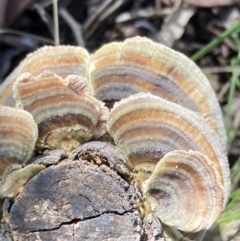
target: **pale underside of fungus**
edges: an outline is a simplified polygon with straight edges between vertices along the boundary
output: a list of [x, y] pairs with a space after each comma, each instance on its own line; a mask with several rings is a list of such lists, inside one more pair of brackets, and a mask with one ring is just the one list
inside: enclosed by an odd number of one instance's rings
[[1, 162], [0, 171], [0, 179], [8, 170], [8, 168], [12, 166], [26, 163], [29, 160], [33, 153], [34, 148], [38, 135], [38, 129], [36, 124], [31, 114], [26, 111], [18, 109], [15, 109], [5, 106], [0, 105], [0, 136], [1, 134], [0, 143], [0, 158]]
[[[45, 47], [27, 56], [7, 79], [0, 88], [0, 103], [7, 105], [16, 104], [17, 110], [9, 107], [9, 112], [17, 113], [18, 109], [30, 116], [31, 121], [38, 126], [38, 133], [28, 128], [27, 132], [32, 146], [28, 148], [29, 154], [23, 157], [17, 153], [22, 150], [10, 139], [4, 150], [16, 147], [16, 152], [20, 159], [19, 163], [25, 163], [34, 149], [39, 153], [47, 149], [63, 149], [70, 153], [75, 148], [81, 144], [92, 139], [98, 139], [106, 133], [111, 135], [116, 146], [122, 151], [128, 168], [136, 173], [143, 196], [146, 200], [143, 205], [144, 215], [153, 213], [164, 223], [186, 232], [194, 232], [209, 228], [219, 217], [229, 198], [230, 186], [229, 168], [225, 150], [226, 136], [220, 108], [215, 95], [207, 79], [193, 62], [183, 55], [162, 45], [155, 43], [148, 39], [137, 37], [118, 43], [112, 43], [104, 46], [91, 56], [82, 48], [69, 46]], [[13, 165], [10, 154], [6, 160], [2, 157], [4, 151], [0, 148], [1, 166], [9, 160], [9, 166]], [[9, 137], [13, 131], [21, 131], [21, 125], [13, 130], [10, 125], [6, 124]], [[4, 121], [4, 111], [1, 111], [0, 128]], [[0, 129], [0, 136], [4, 134], [6, 130]], [[3, 168], [1, 176], [6, 174]]]
[[29, 167], [25, 169], [19, 169], [21, 166], [26, 164], [28, 160], [32, 157], [35, 146], [36, 141], [38, 137], [38, 128], [31, 114], [24, 110], [18, 109], [14, 109], [10, 107], [0, 105], [0, 173], [0, 198], [7, 197], [12, 198], [16, 196], [21, 188], [27, 181], [30, 178], [35, 175], [44, 168], [42, 165], [29, 165]]

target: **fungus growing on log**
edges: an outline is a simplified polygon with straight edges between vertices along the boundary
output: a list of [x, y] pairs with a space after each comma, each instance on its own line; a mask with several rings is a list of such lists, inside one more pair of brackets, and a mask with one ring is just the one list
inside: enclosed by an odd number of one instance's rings
[[72, 46], [46, 46], [39, 49], [34, 52], [29, 54], [7, 78], [0, 87], [0, 104], [9, 105], [14, 105], [14, 103], [12, 91], [12, 87], [14, 83], [21, 74], [26, 72], [30, 73], [35, 77], [44, 71], [49, 71], [54, 73], [64, 78], [70, 75], [76, 75], [82, 77], [87, 77], [87, 67], [89, 60], [89, 56], [88, 52], [84, 48]]
[[222, 118], [221, 111], [214, 92], [208, 80], [194, 62], [182, 54], [163, 45], [154, 42], [146, 38], [141, 37], [129, 38], [123, 42], [116, 42], [105, 45], [96, 52], [90, 60], [89, 70], [89, 74], [94, 96], [99, 99], [106, 102], [111, 102], [118, 101], [131, 95], [141, 92], [149, 92], [160, 97], [183, 106], [201, 114], [209, 125], [218, 133], [223, 143], [226, 144], [226, 135]]
[[14, 198], [19, 192], [22, 187], [31, 177], [35, 175], [44, 168], [42, 165], [29, 165], [23, 169], [19, 169], [27, 163], [32, 156], [35, 146], [36, 141], [38, 137], [38, 129], [36, 124], [31, 114], [26, 111], [5, 106], [0, 105], [0, 198]]
[[[39, 130], [39, 136], [36, 145], [36, 150], [41, 151], [47, 149], [62, 149], [69, 152], [78, 147], [82, 143], [88, 141], [93, 138], [98, 138], [106, 133], [106, 122], [108, 114], [108, 110], [102, 102], [84, 93], [81, 95], [76, 94], [73, 90], [66, 85], [67, 84], [71, 83], [69, 76], [66, 82], [59, 76], [51, 72], [45, 71], [36, 77], [35, 77], [28, 73], [20, 75], [13, 87], [14, 96], [17, 106], [24, 109], [32, 114], [34, 119], [38, 126]], [[76, 76], [73, 80], [78, 80]]]
[[[1, 160], [0, 177], [5, 180], [0, 189], [0, 197], [16, 198], [16, 202], [10, 210], [8, 222], [16, 237], [27, 238], [21, 227], [22, 221], [14, 220], [21, 211], [18, 205], [39, 189], [45, 192], [39, 193], [40, 200], [39, 204], [42, 214], [37, 219], [48, 225], [49, 216], [45, 214], [49, 195], [44, 196], [48, 188], [46, 184], [51, 179], [53, 184], [50, 189], [59, 184], [61, 200], [53, 195], [51, 205], [65, 208], [63, 222], [53, 219], [51, 225], [54, 229], [77, 221], [77, 225], [69, 225], [74, 229], [79, 230], [79, 239], [88, 237], [81, 229], [82, 225], [78, 221], [84, 222], [90, 217], [81, 215], [92, 211], [91, 218], [101, 217], [110, 225], [114, 217], [106, 218], [105, 212], [108, 208], [92, 209], [85, 203], [98, 203], [98, 197], [109, 206], [109, 199], [114, 207], [112, 196], [103, 193], [107, 190], [112, 190], [112, 181], [118, 180], [121, 200], [125, 189], [126, 199], [127, 215], [119, 219], [130, 223], [130, 227], [135, 228], [134, 220], [129, 221], [127, 216], [138, 219], [139, 209], [150, 228], [146, 228], [147, 237], [158, 236], [166, 240], [187, 240], [178, 230], [189, 233], [209, 228], [217, 219], [227, 203], [230, 192], [230, 178], [228, 162], [225, 151], [226, 137], [220, 108], [214, 93], [207, 79], [193, 62], [183, 55], [162, 45], [145, 38], [135, 37], [120, 43], [109, 43], [90, 56], [84, 48], [70, 46], [44, 47], [25, 58], [0, 88], [0, 103], [10, 105], [16, 102], [16, 108], [0, 107], [0, 154]], [[34, 150], [43, 157], [35, 156], [36, 160], [22, 169], [8, 173], [7, 168], [14, 169], [15, 164], [26, 164]], [[29, 222], [23, 223], [28, 231], [34, 226], [32, 236], [35, 241], [36, 234], [47, 240], [41, 230], [36, 229], [30, 216]], [[73, 205], [73, 209], [68, 209], [69, 200], [64, 198], [65, 193], [75, 195], [85, 201]], [[129, 230], [128, 237], [140, 239], [142, 234], [139, 230]], [[94, 197], [87, 198], [89, 190], [97, 190], [104, 189]], [[28, 182], [21, 193], [20, 191], [29, 178], [39, 172], [41, 173]], [[105, 174], [108, 181], [96, 181], [100, 172], [103, 179]], [[61, 158], [55, 157], [62, 149], [66, 152]], [[5, 161], [5, 153], [16, 153]], [[53, 156], [46, 154], [46, 149], [56, 152]], [[66, 237], [52, 232], [53, 238]], [[81, 170], [80, 179], [76, 178], [79, 166]], [[122, 208], [117, 208], [117, 215], [122, 215]], [[102, 137], [102, 142], [89, 142]], [[115, 147], [106, 142], [115, 142]], [[109, 211], [115, 213], [115, 207]], [[132, 217], [128, 212], [135, 213]], [[11, 131], [15, 133], [11, 138]], [[108, 187], [101, 187], [102, 183]]]
[[146, 186], [145, 190], [148, 204], [154, 213], [166, 224], [177, 228], [186, 232], [195, 232], [200, 230], [209, 228], [216, 220], [220, 215], [224, 206], [224, 187], [221, 185], [220, 176], [213, 163], [208, 157], [203, 155], [199, 152], [189, 151], [172, 151], [163, 157], [157, 164], [152, 174], [145, 184]]
[[38, 131], [37, 126], [31, 114], [26, 111], [5, 106], [0, 105], [0, 110], [0, 179], [9, 169], [15, 165], [20, 165], [25, 164], [30, 159], [33, 154], [34, 149], [36, 141], [38, 137]]
[[108, 122], [108, 131], [113, 138], [116, 144], [123, 152], [126, 158], [126, 162], [128, 166], [141, 173], [151, 174], [154, 169], [157, 162], [167, 153], [176, 150], [189, 150], [198, 151], [209, 157], [214, 164], [221, 176], [221, 183], [224, 187], [226, 191], [226, 200], [230, 191], [230, 187], [228, 161], [226, 155], [224, 147], [219, 137], [211, 128], [200, 115], [181, 106], [148, 93], [139, 93], [126, 98], [115, 104], [109, 115]]

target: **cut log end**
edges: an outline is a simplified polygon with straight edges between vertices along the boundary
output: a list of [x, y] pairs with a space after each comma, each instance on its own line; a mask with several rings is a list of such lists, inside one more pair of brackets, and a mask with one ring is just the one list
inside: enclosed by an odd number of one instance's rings
[[122, 177], [130, 175], [125, 166], [116, 154], [117, 150], [109, 144], [103, 144], [98, 141], [78, 149], [72, 157], [61, 161], [57, 164], [51, 165], [30, 180], [23, 189], [10, 208], [4, 210], [4, 216], [9, 218], [5, 221], [9, 224], [10, 232], [14, 240], [22, 241], [55, 240], [107, 240], [109, 241], [114, 240], [121, 241], [125, 240], [134, 241], [141, 240], [142, 232], [142, 223], [139, 211], [136, 207], [137, 199], [134, 188]]

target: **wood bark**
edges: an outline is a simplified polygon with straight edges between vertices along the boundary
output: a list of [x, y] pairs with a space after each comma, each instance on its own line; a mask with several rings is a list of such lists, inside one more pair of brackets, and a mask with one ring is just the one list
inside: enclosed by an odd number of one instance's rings
[[51, 152], [47, 155], [42, 156], [37, 158], [34, 162], [44, 164], [48, 167], [32, 178], [24, 187], [13, 203], [5, 202], [4, 207], [4, 215], [6, 223], [2, 226], [2, 231], [0, 235], [0, 240], [9, 240], [9, 232], [14, 240], [23, 241], [37, 241], [62, 240], [66, 241], [81, 240], [134, 241], [141, 240], [142, 234], [142, 221], [136, 204], [137, 202], [136, 192], [133, 186], [127, 181], [131, 178], [131, 173], [123, 163], [123, 158], [116, 148], [109, 144], [102, 142], [90, 142], [81, 146], [66, 158], [63, 152], [59, 151]]

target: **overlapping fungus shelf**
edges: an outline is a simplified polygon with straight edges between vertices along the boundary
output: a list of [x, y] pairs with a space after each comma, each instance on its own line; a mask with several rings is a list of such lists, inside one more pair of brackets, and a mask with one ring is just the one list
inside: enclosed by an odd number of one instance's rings
[[18, 107], [25, 109], [33, 115], [34, 119], [38, 126], [39, 130], [39, 137], [36, 144], [36, 148], [39, 150], [48, 149], [62, 149], [69, 151], [79, 146], [80, 143], [87, 141], [93, 138], [97, 138], [106, 132], [106, 128], [105, 124], [108, 112], [108, 110], [103, 103], [86, 94], [79, 96], [73, 90], [66, 85], [61, 77], [53, 73], [46, 71], [36, 77], [35, 77], [28, 73], [21, 75], [14, 85], [14, 97]]
[[14, 105], [12, 94], [12, 88], [13, 84], [20, 75], [26, 72], [30, 73], [34, 76], [38, 75], [44, 71], [50, 71], [64, 78], [70, 75], [77, 75], [83, 77], [87, 77], [87, 67], [89, 59], [89, 55], [87, 51], [81, 47], [69, 46], [45, 46], [27, 56], [4, 82], [0, 87], [0, 104], [9, 105]]
[[190, 150], [197, 151], [207, 156], [213, 163], [220, 176], [220, 183], [224, 188], [224, 203], [226, 204], [230, 191], [229, 168], [225, 150], [219, 137], [204, 120], [200, 115], [179, 105], [162, 99], [149, 93], [139, 93], [122, 100], [114, 105], [109, 116], [108, 123], [108, 131], [113, 138], [117, 146], [122, 150], [125, 155], [127, 165], [138, 171], [140, 180], [143, 181], [148, 177], [154, 169], [157, 162], [165, 155], [169, 152], [176, 150]]
[[117, 101], [136, 93], [143, 92], [148, 92], [173, 102], [200, 113], [211, 127], [219, 134], [224, 144], [226, 143], [226, 136], [220, 108], [213, 90], [209, 82], [198, 67], [184, 55], [162, 45], [154, 42], [146, 38], [135, 37], [118, 43], [116, 42], [107, 44], [98, 50], [92, 57], [90, 61], [89, 74], [94, 96], [99, 99], [106, 102]]
[[[62, 149], [69, 153], [83, 143], [93, 139], [98, 139], [108, 131], [110, 138], [106, 135], [102, 140], [114, 142], [124, 156], [125, 163], [134, 172], [140, 185], [143, 203], [142, 215], [156, 215], [165, 224], [186, 232], [196, 232], [203, 229], [208, 229], [217, 219], [228, 201], [230, 192], [230, 177], [228, 161], [225, 153], [226, 136], [221, 111], [214, 92], [209, 82], [197, 66], [185, 56], [160, 44], [155, 43], [145, 38], [135, 37], [120, 43], [107, 44], [90, 57], [87, 51], [79, 47], [62, 46], [56, 47], [44, 47], [25, 58], [0, 88], [0, 103], [10, 105], [16, 102], [17, 109], [0, 106], [0, 181], [8, 170], [16, 164], [24, 164], [31, 156], [34, 148], [40, 153], [47, 149]], [[10, 174], [0, 191], [0, 197], [15, 197], [22, 186], [14, 184], [23, 177], [23, 183], [45, 167], [28, 165], [25, 170]]]
[[207, 156], [205, 156], [198, 152], [190, 151], [173, 151], [164, 156], [157, 164], [151, 176], [146, 182], [146, 186], [145, 190], [148, 204], [150, 205], [152, 211], [166, 224], [177, 228], [186, 232], [195, 232], [200, 230], [209, 228], [217, 219], [220, 215], [224, 206], [224, 189], [221, 183], [220, 176], [213, 163]]
[[29, 160], [33, 153], [38, 134], [38, 129], [36, 123], [35, 123], [31, 114], [23, 110], [16, 109], [0, 105], [0, 158], [0, 181], [4, 174], [11, 169], [15, 165], [20, 164], [20, 165], [25, 163]]

